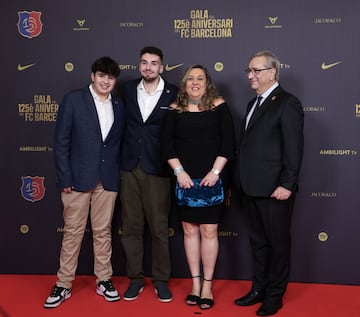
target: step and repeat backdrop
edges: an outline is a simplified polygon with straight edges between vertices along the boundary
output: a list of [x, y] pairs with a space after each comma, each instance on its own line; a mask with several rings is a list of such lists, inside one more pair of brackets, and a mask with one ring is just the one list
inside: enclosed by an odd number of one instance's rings
[[[247, 102], [255, 95], [249, 86], [244, 70], [252, 53], [261, 50], [271, 50], [277, 54], [281, 62], [280, 82], [283, 87], [299, 97], [303, 104], [305, 115], [305, 152], [293, 222], [293, 251], [291, 280], [298, 282], [360, 284], [359, 224], [360, 220], [358, 191], [360, 172], [359, 156], [360, 114], [360, 59], [359, 22], [360, 2], [356, 0], [337, 1], [231, 0], [165, 1], [161, 0], [117, 1], [18, 1], [1, 3], [1, 106], [1, 174], [0, 273], [33, 274], [56, 274], [63, 229], [61, 195], [55, 187], [55, 174], [53, 160], [53, 134], [60, 100], [67, 91], [89, 85], [91, 63], [100, 56], [109, 56], [118, 61], [121, 72], [118, 87], [119, 93], [124, 82], [139, 76], [138, 67], [140, 49], [148, 44], [160, 47], [164, 54], [164, 78], [177, 84], [187, 67], [195, 63], [203, 64], [208, 68], [219, 91], [227, 99], [237, 128], [244, 114]], [[244, 218], [237, 195], [233, 191], [231, 204], [224, 214], [224, 220], [219, 229], [220, 251], [215, 277], [230, 279], [249, 279], [251, 275], [250, 252]], [[174, 207], [170, 216], [169, 235], [174, 277], [189, 276], [184, 252], [181, 228]], [[113, 227], [113, 264], [116, 275], [125, 275], [125, 261], [121, 244], [121, 210], [118, 206], [115, 213]], [[93, 274], [91, 228], [89, 224], [84, 238], [78, 269], [78, 274]], [[145, 263], [146, 273], [150, 275], [151, 244], [147, 234], [145, 238], [146, 250]]]

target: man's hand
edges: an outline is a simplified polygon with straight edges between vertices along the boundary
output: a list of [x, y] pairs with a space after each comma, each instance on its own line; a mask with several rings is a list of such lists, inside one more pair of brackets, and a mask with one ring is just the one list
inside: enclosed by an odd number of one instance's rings
[[292, 192], [289, 190], [281, 186], [278, 186], [274, 191], [271, 196], [273, 198], [274, 198], [278, 200], [286, 200], [291, 196]]

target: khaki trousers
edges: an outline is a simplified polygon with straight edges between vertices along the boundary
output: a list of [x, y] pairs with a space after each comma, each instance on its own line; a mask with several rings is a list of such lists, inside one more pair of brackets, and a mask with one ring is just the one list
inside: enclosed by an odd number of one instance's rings
[[111, 242], [111, 226], [114, 208], [117, 192], [106, 191], [100, 183], [93, 190], [86, 192], [79, 192], [73, 191], [70, 193], [61, 192], [61, 197], [64, 209], [63, 210], [64, 228], [61, 252], [60, 255], [60, 267], [57, 274], [58, 280], [56, 284], [61, 287], [71, 288], [76, 272], [80, 250], [88, 218], [90, 214], [90, 217], [93, 241], [94, 261], [94, 273], [97, 278], [96, 282], [109, 279], [111, 278], [113, 272], [111, 262], [112, 247]]

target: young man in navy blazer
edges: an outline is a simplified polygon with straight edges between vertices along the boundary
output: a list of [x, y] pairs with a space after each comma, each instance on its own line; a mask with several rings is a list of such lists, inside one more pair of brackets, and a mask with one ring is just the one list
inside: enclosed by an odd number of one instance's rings
[[73, 91], [65, 95], [60, 105], [56, 124], [54, 148], [57, 182], [57, 187], [61, 189], [61, 197], [63, 205], [64, 230], [60, 258], [60, 267], [57, 274], [58, 279], [50, 295], [43, 306], [49, 308], [57, 307], [66, 299], [71, 298], [71, 289], [77, 266], [80, 249], [88, 218], [90, 216], [93, 241], [94, 261], [94, 272], [96, 276], [96, 293], [104, 297], [108, 301], [118, 301], [120, 297], [111, 280], [112, 272], [111, 257], [112, 251], [111, 238], [111, 225], [115, 202], [120, 187], [120, 145], [125, 125], [125, 114], [123, 104], [121, 100], [111, 95], [120, 71], [118, 64], [109, 57], [103, 57], [92, 63], [91, 76], [92, 83], [82, 89]]
[[170, 274], [170, 262], [168, 232], [168, 220], [170, 208], [170, 180], [167, 168], [167, 163], [161, 160], [160, 141], [160, 135], [164, 119], [168, 106], [175, 100], [177, 93], [177, 87], [165, 81], [161, 76], [163, 69], [163, 53], [158, 47], [147, 46], [141, 50], [139, 68], [141, 78], [126, 83], [123, 96], [125, 105], [127, 122], [121, 157], [121, 186], [122, 242], [126, 257], [127, 274], [130, 280], [130, 284], [124, 295], [124, 299], [130, 301], [136, 299], [144, 287], [144, 271], [143, 266], [144, 244], [144, 227], [147, 221], [152, 242], [152, 278], [159, 301], [168, 302], [173, 298], [167, 284]]
[[248, 294], [236, 300], [235, 304], [242, 306], [248, 306], [261, 302], [262, 304], [257, 311], [258, 316], [267, 316], [275, 314], [282, 306], [282, 298], [285, 292], [289, 278], [291, 238], [290, 232], [291, 216], [298, 184], [298, 179], [303, 153], [303, 131], [304, 117], [302, 105], [298, 99], [284, 90], [278, 83], [279, 77], [280, 62], [272, 52], [264, 51], [255, 54], [250, 58], [249, 65], [246, 71], [251, 88], [256, 92], [257, 97], [249, 102], [246, 116], [242, 124], [236, 173], [238, 189], [242, 195], [245, 211], [248, 219], [250, 243], [252, 249], [253, 269], [252, 288]]

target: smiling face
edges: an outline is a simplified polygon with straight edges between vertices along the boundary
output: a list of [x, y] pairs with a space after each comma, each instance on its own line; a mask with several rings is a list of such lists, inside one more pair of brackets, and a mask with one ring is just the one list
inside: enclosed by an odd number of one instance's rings
[[109, 95], [114, 88], [116, 81], [116, 77], [112, 75], [97, 71], [95, 74], [91, 72], [92, 85], [95, 92], [100, 98], [102, 100], [103, 100], [107, 99]]
[[252, 71], [248, 71], [248, 78], [251, 88], [256, 91], [257, 94], [262, 94], [273, 85], [276, 80], [275, 79], [276, 70], [267, 64], [267, 60], [265, 56], [259, 56], [253, 58], [249, 63], [248, 69]]
[[158, 79], [160, 75], [163, 71], [163, 67], [160, 56], [159, 56], [155, 54], [146, 53], [141, 56], [139, 67], [139, 70], [144, 81], [148, 82], [152, 82]]
[[205, 94], [207, 82], [206, 77], [206, 75], [203, 69], [197, 68], [193, 68], [189, 73], [186, 82], [186, 87], [185, 87], [188, 97], [193, 100], [200, 100]]

